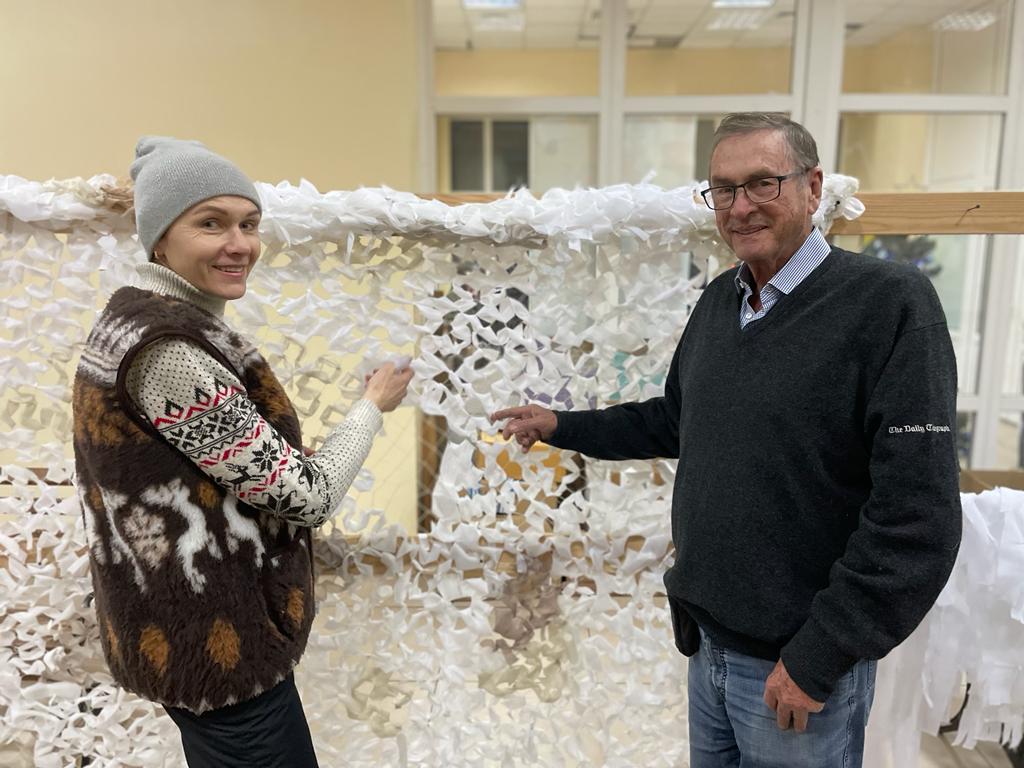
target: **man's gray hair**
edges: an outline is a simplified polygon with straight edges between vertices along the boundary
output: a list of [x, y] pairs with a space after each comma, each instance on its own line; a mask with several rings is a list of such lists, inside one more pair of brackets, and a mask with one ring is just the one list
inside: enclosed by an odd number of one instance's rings
[[727, 115], [718, 126], [714, 134], [711, 150], [711, 156], [720, 142], [729, 137], [768, 130], [781, 132], [787, 144], [792, 159], [799, 169], [813, 168], [819, 164], [818, 152], [814, 138], [803, 126], [788, 118], [785, 114], [776, 112], [741, 112]]

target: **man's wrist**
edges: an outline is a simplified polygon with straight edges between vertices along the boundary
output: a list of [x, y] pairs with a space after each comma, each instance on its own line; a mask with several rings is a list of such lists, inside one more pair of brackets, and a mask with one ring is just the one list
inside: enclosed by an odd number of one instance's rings
[[829, 698], [838, 680], [856, 664], [860, 659], [841, 650], [812, 617], [808, 620], [781, 651], [781, 658], [790, 677], [802, 691], [816, 701], [824, 702]]

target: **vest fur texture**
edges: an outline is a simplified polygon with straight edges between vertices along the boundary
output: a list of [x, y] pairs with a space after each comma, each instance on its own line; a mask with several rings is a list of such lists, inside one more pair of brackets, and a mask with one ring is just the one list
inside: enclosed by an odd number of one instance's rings
[[[295, 449], [302, 446], [299, 422], [283, 388], [256, 349], [217, 318], [187, 302], [133, 288], [122, 288], [113, 295], [88, 339], [76, 375], [73, 394], [74, 442], [78, 488], [88, 540], [96, 610], [104, 653], [112, 675], [122, 686], [150, 700], [199, 713], [252, 698], [280, 681], [298, 661], [306, 645], [314, 610], [310, 529], [297, 529], [240, 501], [214, 483], [182, 453], [167, 443], [137, 410], [125, 388], [125, 375], [135, 354], [159, 338], [189, 338], [236, 374], [259, 411]], [[216, 392], [197, 391], [195, 404], [167, 403], [164, 419], [187, 421], [190, 414], [233, 393], [226, 381]]]

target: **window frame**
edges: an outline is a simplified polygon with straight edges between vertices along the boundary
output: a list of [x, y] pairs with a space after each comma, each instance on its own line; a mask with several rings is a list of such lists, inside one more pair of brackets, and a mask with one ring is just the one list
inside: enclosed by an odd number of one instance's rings
[[[826, 171], [837, 167], [840, 115], [846, 112], [1002, 113], [1003, 125], [996, 190], [1024, 189], [1024, 0], [1012, 0], [1006, 94], [996, 95], [842, 93], [846, 9], [854, 0], [797, 0], [795, 8], [790, 94], [628, 97], [624, 94], [629, 6], [620, 0], [601, 0], [601, 30], [599, 44], [599, 95], [595, 97], [478, 98], [472, 97], [438, 97], [434, 91], [432, 15], [432, 0], [417, 2], [420, 67], [421, 178], [430, 192], [436, 189], [437, 145], [434, 135], [438, 117], [461, 118], [575, 114], [596, 116], [598, 126], [597, 181], [601, 186], [623, 181], [623, 137], [625, 115], [653, 114], [717, 114], [745, 110], [786, 111], [815, 135]], [[993, 235], [984, 290], [984, 316], [977, 393], [958, 396], [958, 411], [974, 414], [975, 429], [970, 466], [997, 468], [997, 435], [1001, 412], [1024, 410], [1024, 395], [1007, 395], [1002, 392], [1009, 341], [1007, 323], [1024, 254], [1024, 236]]]

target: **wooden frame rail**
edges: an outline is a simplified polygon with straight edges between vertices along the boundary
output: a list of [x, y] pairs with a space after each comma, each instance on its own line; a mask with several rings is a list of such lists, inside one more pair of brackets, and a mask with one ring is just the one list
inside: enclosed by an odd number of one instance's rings
[[856, 196], [865, 204], [865, 214], [854, 220], [837, 219], [830, 230], [829, 235], [863, 235], [902, 234], [910, 235], [971, 234], [1024, 234], [1024, 192], [1001, 192], [899, 193], [864, 193]]
[[[856, 196], [865, 204], [865, 213], [854, 221], [835, 219], [829, 235], [874, 235], [895, 234], [918, 235], [961, 234], [1024, 234], [1024, 192], [997, 191], [993, 192], [961, 192], [861, 193]], [[490, 202], [502, 198], [502, 194], [429, 194], [421, 197], [440, 200], [450, 205]]]

